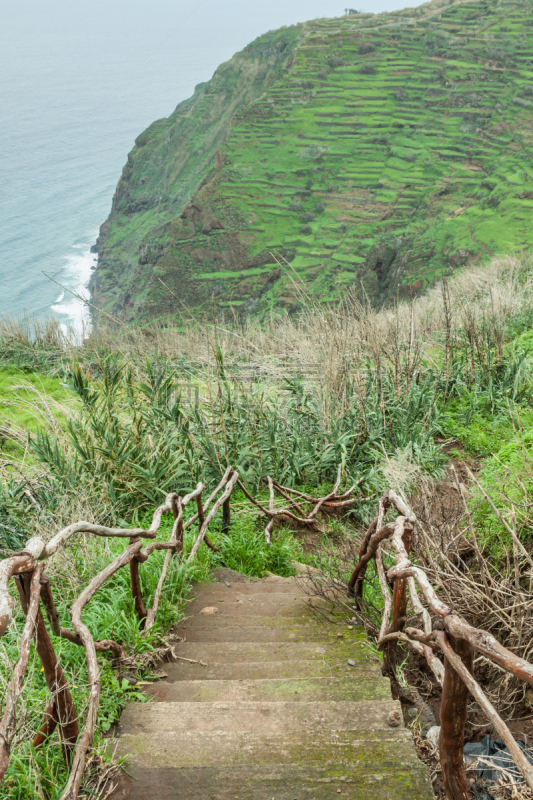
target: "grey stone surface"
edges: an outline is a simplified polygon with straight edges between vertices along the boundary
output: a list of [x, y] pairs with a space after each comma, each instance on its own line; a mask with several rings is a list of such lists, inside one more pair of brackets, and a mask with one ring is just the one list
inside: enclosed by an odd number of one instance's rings
[[[220, 575], [230, 583], [196, 585], [197, 596], [187, 605], [187, 617], [175, 631], [184, 639], [176, 647], [176, 655], [193, 662], [178, 659], [164, 667], [168, 678], [147, 688], [155, 703], [130, 705], [124, 710], [118, 730], [118, 752], [128, 758], [128, 775], [123, 777], [111, 800], [305, 800], [332, 800], [341, 796], [357, 800], [430, 800], [433, 796], [426, 769], [417, 758], [411, 735], [401, 724], [393, 730], [387, 723], [388, 715], [400, 707], [391, 697], [388, 680], [382, 677], [379, 662], [364, 646], [364, 631], [352, 625], [329, 625], [310, 611], [306, 595], [294, 580], [270, 578], [262, 582], [245, 583]], [[202, 608], [216, 606], [217, 614], [201, 614]]]

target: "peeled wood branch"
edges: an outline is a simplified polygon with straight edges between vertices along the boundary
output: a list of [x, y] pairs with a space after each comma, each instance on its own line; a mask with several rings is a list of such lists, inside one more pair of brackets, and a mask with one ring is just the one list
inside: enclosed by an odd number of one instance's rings
[[[48, 578], [43, 574], [41, 578], [41, 598], [53, 634], [62, 638], [66, 639], [79, 646], [84, 646], [78, 634], [71, 630], [60, 625], [59, 618], [59, 614], [56, 608]], [[107, 639], [95, 642], [95, 647], [98, 652], [112, 651], [115, 659], [123, 658], [124, 654], [124, 650], [118, 643], [112, 640]]]
[[36, 562], [47, 559], [56, 553], [59, 549], [69, 538], [78, 533], [90, 533], [101, 536], [125, 538], [137, 537], [154, 539], [160, 526], [162, 514], [171, 510], [175, 493], [170, 493], [166, 498], [164, 503], [155, 511], [150, 528], [146, 531], [142, 529], [116, 529], [81, 521], [68, 526], [57, 534], [47, 544], [41, 537], [33, 537], [26, 542], [23, 551], [0, 562], [0, 637], [5, 633], [14, 609], [14, 601], [9, 592], [8, 585], [10, 578], [15, 575], [32, 571]]
[[206, 517], [189, 555], [186, 563], [189, 564], [193, 559], [205, 535], [208, 526], [211, 521], [222, 505], [228, 500], [239, 477], [238, 473], [235, 470], [226, 484], [224, 491], [220, 498], [216, 501], [213, 507]]
[[[59, 727], [62, 749], [65, 760], [70, 763], [72, 754], [79, 732], [76, 710], [70, 692], [68, 683], [60, 664], [42, 614], [39, 608], [37, 612], [34, 630], [36, 650], [43, 666], [44, 676], [49, 690], [53, 697], [54, 709], [54, 715]], [[16, 579], [22, 607], [25, 614], [29, 613], [29, 600], [31, 596], [31, 575], [24, 574]]]
[[[346, 499], [364, 479], [362, 478], [347, 491], [341, 495], [337, 494], [341, 481], [343, 468], [341, 463], [338, 468], [336, 481], [332, 491], [328, 494], [321, 498], [315, 498], [291, 488], [282, 486], [270, 476], [263, 479], [267, 483], [269, 490], [269, 497], [268, 508], [250, 494], [241, 481], [239, 481], [239, 486], [249, 501], [257, 507], [268, 520], [265, 530], [265, 537], [268, 545], [270, 541], [274, 520], [289, 520], [301, 525], [316, 528], [317, 524], [316, 519], [319, 511], [327, 508], [331, 510], [349, 507], [359, 501], [358, 497]], [[288, 501], [289, 505], [276, 509], [274, 501], [275, 491]], [[313, 508], [306, 511], [303, 506], [303, 502], [313, 503]], [[299, 503], [294, 497], [303, 498]], [[296, 510], [300, 515], [295, 514], [292, 509]]]
[[37, 615], [39, 609], [40, 579], [44, 564], [39, 564], [32, 574], [30, 596], [25, 624], [23, 629], [19, 647], [19, 657], [13, 673], [5, 704], [4, 713], [0, 725], [0, 784], [9, 765], [10, 743], [15, 730], [17, 702], [22, 689], [29, 658], [32, 638], [33, 638]]
[[169, 549], [166, 555], [160, 577], [157, 585], [152, 608], [147, 613], [144, 631], [148, 631], [153, 627], [160, 600], [162, 589], [166, 576], [172, 553], [175, 549], [181, 534], [181, 545], [183, 548], [183, 505], [181, 500], [178, 496], [174, 506], [175, 518], [170, 539], [168, 543]]
[[434, 636], [444, 654], [484, 712], [496, 731], [507, 747], [515, 764], [520, 771], [529, 788], [533, 790], [533, 768], [518, 745], [511, 732], [494, 708], [470, 672], [452, 649], [445, 633], [441, 631], [435, 631]]
[[393, 523], [389, 523], [375, 533], [371, 537], [364, 555], [360, 560], [353, 571], [348, 583], [349, 594], [354, 597], [354, 589], [356, 582], [361, 574], [364, 576], [368, 563], [374, 558], [378, 548], [382, 541], [390, 537], [395, 529]]
[[93, 637], [85, 624], [81, 621], [81, 615], [84, 608], [96, 592], [114, 573], [127, 564], [141, 549], [142, 543], [138, 541], [129, 546], [110, 564], [96, 576], [92, 580], [71, 608], [72, 623], [86, 650], [89, 682], [89, 705], [84, 730], [78, 741], [72, 762], [71, 770], [67, 784], [60, 800], [76, 800], [83, 775], [86, 755], [92, 743], [96, 724], [101, 687], [100, 680], [100, 674]]
[[[469, 644], [463, 640], [452, 640], [454, 644], [453, 660], [446, 653], [445, 662], [445, 672], [442, 690], [442, 698], [440, 714], [441, 729], [439, 739], [439, 750], [444, 786], [449, 800], [471, 800], [470, 784], [465, 771], [463, 754], [464, 740], [464, 732], [467, 716], [467, 701], [468, 691], [464, 681], [464, 675], [471, 672], [473, 668], [472, 650]], [[463, 669], [459, 673], [459, 663]]]

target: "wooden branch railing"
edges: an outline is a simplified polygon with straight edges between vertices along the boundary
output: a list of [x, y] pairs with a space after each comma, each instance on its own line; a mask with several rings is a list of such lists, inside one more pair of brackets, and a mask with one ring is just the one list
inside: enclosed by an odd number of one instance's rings
[[[441, 724], [439, 747], [444, 786], [449, 800], [469, 800], [470, 788], [463, 762], [464, 730], [466, 719], [468, 692], [473, 696], [507, 746], [528, 787], [533, 790], [533, 768], [518, 745], [512, 734], [473, 676], [473, 651], [477, 651], [508, 672], [533, 684], [533, 665], [506, 649], [490, 633], [473, 627], [438, 597], [423, 569], [413, 564], [409, 557], [409, 540], [416, 518], [407, 504], [392, 490], [385, 493], [379, 502], [376, 518], [368, 528], [360, 549], [359, 558], [348, 583], [348, 592], [360, 610], [363, 605], [363, 583], [368, 564], [374, 558], [383, 597], [384, 605], [377, 646], [384, 651], [384, 670], [395, 680], [397, 641], [406, 642], [425, 658], [442, 689]], [[383, 545], [389, 539], [394, 555], [395, 565], [386, 572], [383, 562]], [[423, 629], [405, 627], [409, 599], [414, 613], [421, 621]], [[394, 523], [383, 524], [386, 512], [392, 506], [399, 513]], [[425, 601], [423, 606], [418, 593], [420, 589]], [[443, 653], [443, 661], [437, 656], [436, 651]]]
[[[269, 497], [268, 508], [251, 495], [239, 479], [238, 483], [240, 488], [251, 503], [257, 507], [268, 521], [265, 530], [265, 537], [267, 544], [270, 544], [274, 521], [287, 521], [313, 529], [318, 529], [317, 516], [320, 510], [331, 511], [347, 509], [361, 500], [352, 496], [357, 487], [363, 482], [363, 478], [359, 479], [353, 486], [341, 495], [337, 494], [340, 486], [343, 470], [342, 463], [338, 468], [336, 482], [331, 493], [321, 498], [316, 498], [291, 488], [282, 486], [268, 475], [264, 480], [269, 488]], [[281, 507], [275, 508], [275, 496], [276, 492], [289, 502]], [[305, 504], [311, 506], [308, 510], [303, 509]]]
[[[200, 482], [194, 491], [184, 497], [171, 492], [155, 512], [149, 529], [114, 529], [82, 521], [67, 527], [46, 543], [41, 537], [30, 538], [23, 551], [0, 561], [0, 637], [5, 633], [14, 612], [15, 600], [8, 589], [11, 578], [16, 580], [21, 605], [26, 617], [20, 643], [19, 655], [6, 696], [3, 715], [0, 721], [0, 785], [8, 768], [11, 745], [17, 730], [17, 709], [28, 665], [32, 638], [42, 664], [52, 700], [44, 712], [44, 721], [33, 742], [34, 747], [40, 747], [58, 726], [60, 734], [63, 754], [70, 768], [68, 781], [60, 800], [76, 800], [81, 786], [87, 755], [92, 743], [96, 727], [101, 687], [97, 652], [110, 651], [116, 661], [125, 655], [122, 646], [111, 640], [96, 641], [82, 619], [83, 609], [110, 577], [129, 564], [132, 596], [136, 612], [145, 632], [153, 627], [172, 555], [182, 559], [185, 530], [198, 521], [198, 534], [186, 562], [191, 564], [203, 540], [213, 550], [217, 549], [207, 536], [207, 529], [221, 506], [223, 510], [222, 533], [228, 533], [230, 520], [230, 497], [240, 475], [229, 466], [220, 482], [203, 505], [202, 495], [206, 487]], [[93, 578], [71, 607], [70, 614], [74, 630], [61, 626], [50, 583], [44, 572], [44, 562], [53, 556], [73, 535], [87, 533], [100, 536], [129, 539], [129, 543], [117, 557]], [[84, 648], [88, 667], [89, 706], [81, 735], [75, 706], [40, 608], [41, 601], [53, 634]], [[141, 590], [140, 567], [154, 551], [167, 550], [151, 609], [146, 608]], [[168, 543], [155, 541], [162, 517], [166, 513], [174, 513], [174, 522]], [[198, 511], [184, 522], [184, 508], [194, 498]], [[143, 550], [143, 540], [150, 540]]]

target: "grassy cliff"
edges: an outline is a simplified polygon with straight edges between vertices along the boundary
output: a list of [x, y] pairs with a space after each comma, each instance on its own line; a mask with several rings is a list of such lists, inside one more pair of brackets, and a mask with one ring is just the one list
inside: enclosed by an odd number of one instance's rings
[[[298, 309], [303, 292], [320, 301], [334, 301], [350, 290], [366, 293], [375, 304], [420, 292], [438, 277], [498, 254], [529, 250], [533, 237], [528, 215], [533, 204], [532, 128], [533, 110], [533, 5], [530, 0], [478, 0], [454, 3], [436, 0], [417, 9], [380, 15], [354, 14], [267, 34], [218, 70], [210, 84], [203, 86], [167, 120], [155, 123], [139, 138], [119, 184], [110, 219], [105, 225], [93, 290], [96, 302], [124, 319], [184, 318], [184, 305], [198, 313], [215, 306], [232, 314], [261, 314], [271, 308]], [[222, 101], [218, 85], [226, 87], [230, 101]], [[211, 127], [202, 127], [199, 120], [209, 119]]]
[[180, 214], [186, 204], [213, 172], [218, 151], [224, 142], [231, 122], [237, 110], [254, 102], [276, 81], [289, 64], [301, 32], [301, 26], [293, 26], [263, 35], [217, 69], [211, 81], [197, 85], [193, 96], [179, 105], [170, 117], [156, 121], [137, 138], [119, 181], [108, 220], [102, 225], [96, 247], [99, 253], [99, 265], [91, 286], [94, 300], [115, 313], [133, 318], [133, 311], [144, 305], [153, 289], [153, 268], [167, 248], [172, 223]]

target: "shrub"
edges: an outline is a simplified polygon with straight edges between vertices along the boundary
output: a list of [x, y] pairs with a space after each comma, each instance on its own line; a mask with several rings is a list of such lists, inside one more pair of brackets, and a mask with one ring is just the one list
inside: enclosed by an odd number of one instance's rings
[[321, 159], [323, 155], [327, 154], [329, 150], [328, 146], [319, 145], [306, 148], [304, 148], [298, 152], [298, 159], [304, 160], [317, 161]]
[[323, 201], [319, 201], [315, 207], [315, 213], [319, 214], [324, 212], [325, 208], [325, 204]]
[[364, 55], [365, 54], [374, 52], [376, 49], [376, 45], [372, 42], [367, 42], [364, 42], [360, 45], [359, 50], [360, 54]]
[[289, 204], [289, 210], [297, 212], [302, 210], [302, 203], [298, 201], [294, 201]]
[[313, 221], [315, 218], [315, 214], [311, 212], [307, 212], [304, 216], [303, 219], [304, 223], [307, 223]]
[[364, 64], [360, 67], [359, 72], [361, 74], [368, 74], [368, 75], [376, 73], [376, 69], [375, 65], [371, 64]]
[[307, 235], [311, 234], [312, 233], [312, 229], [310, 225], [308, 224], [304, 224], [300, 229], [300, 233]]
[[337, 67], [339, 67], [344, 66], [346, 62], [341, 58], [337, 56], [331, 56], [328, 60], [328, 65], [333, 69]]

